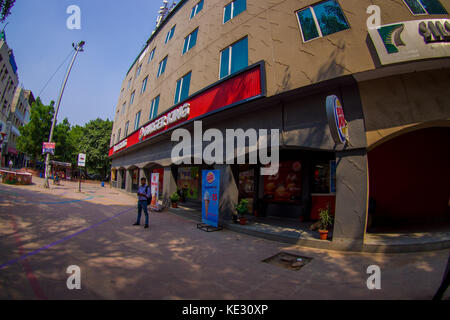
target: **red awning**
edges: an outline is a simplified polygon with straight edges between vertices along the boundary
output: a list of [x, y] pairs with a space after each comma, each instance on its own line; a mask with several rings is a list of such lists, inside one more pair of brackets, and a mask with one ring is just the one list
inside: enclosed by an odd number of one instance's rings
[[8, 153], [15, 155], [18, 155], [18, 153], [16, 149], [11, 147], [8, 148]]

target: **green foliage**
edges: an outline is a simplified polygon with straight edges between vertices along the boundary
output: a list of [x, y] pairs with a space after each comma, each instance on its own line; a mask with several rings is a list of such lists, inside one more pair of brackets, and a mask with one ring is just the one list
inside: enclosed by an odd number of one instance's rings
[[238, 205], [236, 205], [236, 210], [238, 213], [240, 217], [241, 217], [248, 213], [248, 204], [249, 204], [248, 200], [242, 199]]
[[54, 104], [53, 100], [48, 106], [42, 103], [39, 97], [38, 97], [31, 108], [30, 122], [26, 125], [20, 128], [19, 128], [21, 135], [17, 141], [17, 149], [27, 154], [34, 158], [36, 160], [43, 160], [42, 151], [42, 143], [48, 141], [52, 121], [54, 113]]
[[99, 118], [89, 122], [83, 127], [82, 136], [78, 136], [81, 132], [75, 133], [73, 139], [76, 140], [81, 137], [78, 150], [76, 151], [87, 154], [86, 161], [86, 166], [89, 172], [99, 173], [103, 178], [107, 175], [111, 166], [111, 161], [108, 155], [110, 144], [110, 138], [112, 131], [113, 122], [108, 120], [103, 120]]
[[0, 12], [1, 10], [0, 17], [0, 23], [3, 23], [10, 14], [11, 12], [12, 7], [14, 6], [15, 0], [0, 0]]
[[178, 192], [174, 192], [170, 197], [170, 201], [173, 203], [178, 203], [180, 200], [180, 195], [179, 197]]
[[327, 208], [323, 209], [320, 210], [320, 217], [321, 229], [324, 230], [329, 230], [330, 226], [332, 225], [334, 221], [334, 217], [330, 214], [330, 210], [329, 205]]
[[[111, 161], [108, 156], [109, 146], [113, 122], [108, 120], [97, 119], [89, 122], [83, 127], [77, 125], [72, 127], [66, 117], [61, 123], [56, 124], [53, 136], [53, 142], [55, 142], [55, 153], [54, 160], [62, 162], [72, 163], [74, 169], [77, 165], [78, 153], [86, 153], [87, 157], [86, 168], [89, 173], [94, 173], [99, 174], [105, 178], [110, 171]], [[53, 102], [48, 106], [43, 105], [39, 97], [31, 108], [31, 113], [30, 122], [26, 125], [20, 128], [21, 135], [18, 139], [17, 144], [17, 149], [21, 152], [28, 154], [36, 161], [44, 161], [44, 156], [42, 156], [42, 143], [48, 141], [54, 112]]]

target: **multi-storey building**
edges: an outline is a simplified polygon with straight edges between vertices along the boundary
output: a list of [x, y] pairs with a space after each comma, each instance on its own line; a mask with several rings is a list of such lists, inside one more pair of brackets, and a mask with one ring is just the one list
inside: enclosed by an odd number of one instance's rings
[[[367, 0], [185, 0], [179, 2], [150, 37], [123, 80], [111, 138], [112, 184], [131, 193], [137, 187], [139, 176], [149, 179], [152, 172], [160, 172], [162, 196], [166, 198], [178, 188], [185, 189], [190, 200], [201, 202], [201, 169], [215, 168], [221, 171], [220, 221], [229, 220], [237, 202], [244, 198], [249, 200], [251, 213], [260, 216], [278, 216], [287, 219], [316, 220], [320, 209], [329, 206], [335, 215], [333, 242], [336, 246], [361, 246], [369, 227], [401, 227], [411, 224], [425, 226], [449, 222], [450, 140], [450, 0], [371, 1]], [[227, 129], [258, 129], [279, 130], [280, 168], [278, 175], [267, 177], [260, 176], [261, 165], [225, 164], [226, 160], [207, 163], [199, 157], [189, 156], [190, 164], [175, 165], [171, 157], [173, 148], [178, 143], [170, 140], [175, 128], [185, 128], [193, 133], [196, 120], [201, 120], [203, 130], [216, 129], [225, 136]], [[237, 159], [234, 149], [223, 152], [226, 158]]]
[[7, 152], [6, 155], [6, 163], [12, 160], [16, 167], [24, 167], [29, 159], [25, 154], [19, 152], [16, 147], [17, 140], [20, 135], [20, 128], [30, 122], [31, 106], [34, 101], [34, 96], [30, 90], [26, 90], [20, 87], [17, 87], [13, 99], [8, 121], [10, 124], [7, 134], [9, 136], [6, 147]]
[[1, 159], [1, 166], [5, 166], [5, 158], [7, 154], [6, 145], [8, 143], [9, 137], [6, 133], [10, 131], [11, 124], [8, 120], [15, 91], [18, 85], [18, 79], [16, 62], [12, 50], [7, 45], [5, 32], [4, 31], [0, 33], [0, 103], [0, 133], [6, 134], [2, 144]]

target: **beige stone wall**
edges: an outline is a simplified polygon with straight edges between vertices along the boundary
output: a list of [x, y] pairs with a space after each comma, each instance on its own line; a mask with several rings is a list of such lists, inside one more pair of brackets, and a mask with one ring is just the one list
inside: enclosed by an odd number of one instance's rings
[[[117, 132], [121, 127], [123, 137], [125, 122], [131, 122], [128, 134], [132, 132], [136, 113], [141, 110], [140, 126], [148, 121], [151, 100], [160, 94], [159, 113], [173, 106], [176, 81], [191, 70], [192, 75], [189, 93], [191, 94], [219, 80], [220, 51], [246, 35], [249, 40], [249, 65], [264, 60], [266, 64], [267, 88], [267, 95], [270, 96], [315, 83], [345, 75], [367, 71], [375, 68], [367, 43], [368, 35], [366, 23], [368, 16], [366, 10], [369, 5], [375, 4], [381, 7], [381, 23], [386, 24], [408, 20], [429, 18], [430, 16], [413, 16], [402, 0], [338, 0], [349, 23], [350, 29], [304, 43], [295, 12], [319, 1], [315, 0], [247, 0], [247, 10], [226, 23], [222, 24], [224, 7], [231, 0], [204, 0], [203, 10], [191, 20], [189, 20], [191, 9], [199, 0], [190, 0], [168, 21], [149, 45], [148, 54], [142, 59], [142, 70], [140, 76], [134, 79], [139, 62], [134, 65], [124, 80], [121, 88], [124, 92], [119, 99], [116, 109], [116, 116], [113, 132], [117, 140]], [[182, 53], [184, 38], [199, 26], [197, 45], [184, 55]], [[160, 78], [156, 78], [159, 62], [168, 55], [166, 71]], [[166, 44], [164, 44], [167, 32], [176, 24], [175, 36]], [[149, 78], [146, 93], [140, 94], [142, 81], [148, 74]], [[147, 65], [148, 55], [156, 47], [154, 59]], [[135, 91], [134, 104], [129, 108], [130, 94]], [[450, 0], [441, 0], [442, 4], [450, 11]], [[120, 114], [124, 102], [128, 103], [125, 115]], [[449, 16], [433, 15], [432, 18], [448, 18]], [[127, 87], [130, 77], [133, 81], [128, 91]]]
[[[0, 53], [2, 60], [0, 63], [0, 71], [4, 71], [0, 75], [0, 99], [3, 95], [3, 101], [0, 101], [0, 120], [6, 125], [11, 107], [15, 91], [18, 85], [18, 76], [14, 73], [9, 60], [9, 48], [4, 40], [0, 40]], [[6, 128], [4, 127], [1, 131], [5, 132]]]
[[446, 69], [425, 71], [399, 75], [368, 81], [360, 82], [359, 86], [365, 121], [367, 139], [369, 149], [388, 138], [407, 131], [429, 126], [449, 126], [450, 112], [450, 93], [449, 89], [450, 79], [450, 68]]

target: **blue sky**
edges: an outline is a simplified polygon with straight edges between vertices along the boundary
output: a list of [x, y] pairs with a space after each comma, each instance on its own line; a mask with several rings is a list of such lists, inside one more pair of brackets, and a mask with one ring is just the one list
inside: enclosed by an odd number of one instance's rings
[[[162, 4], [162, 0], [134, 0], [128, 1], [86, 0], [17, 0], [11, 14], [7, 19], [6, 34], [8, 45], [13, 49], [18, 69], [20, 83], [27, 89], [31, 89], [36, 97], [56, 70], [72, 50], [72, 42], [86, 41], [85, 52], [78, 56], [68, 82], [62, 101], [58, 119], [68, 118], [71, 124], [83, 124], [98, 117], [112, 120], [120, 91], [120, 87], [128, 69], [143, 47], [153, 31], [159, 8]], [[62, 82], [70, 60], [69, 58], [40, 96], [46, 105], [52, 100], [56, 102]], [[69, 5], [78, 5], [81, 10], [81, 30], [69, 30], [65, 24], [70, 15], [65, 12]]]

